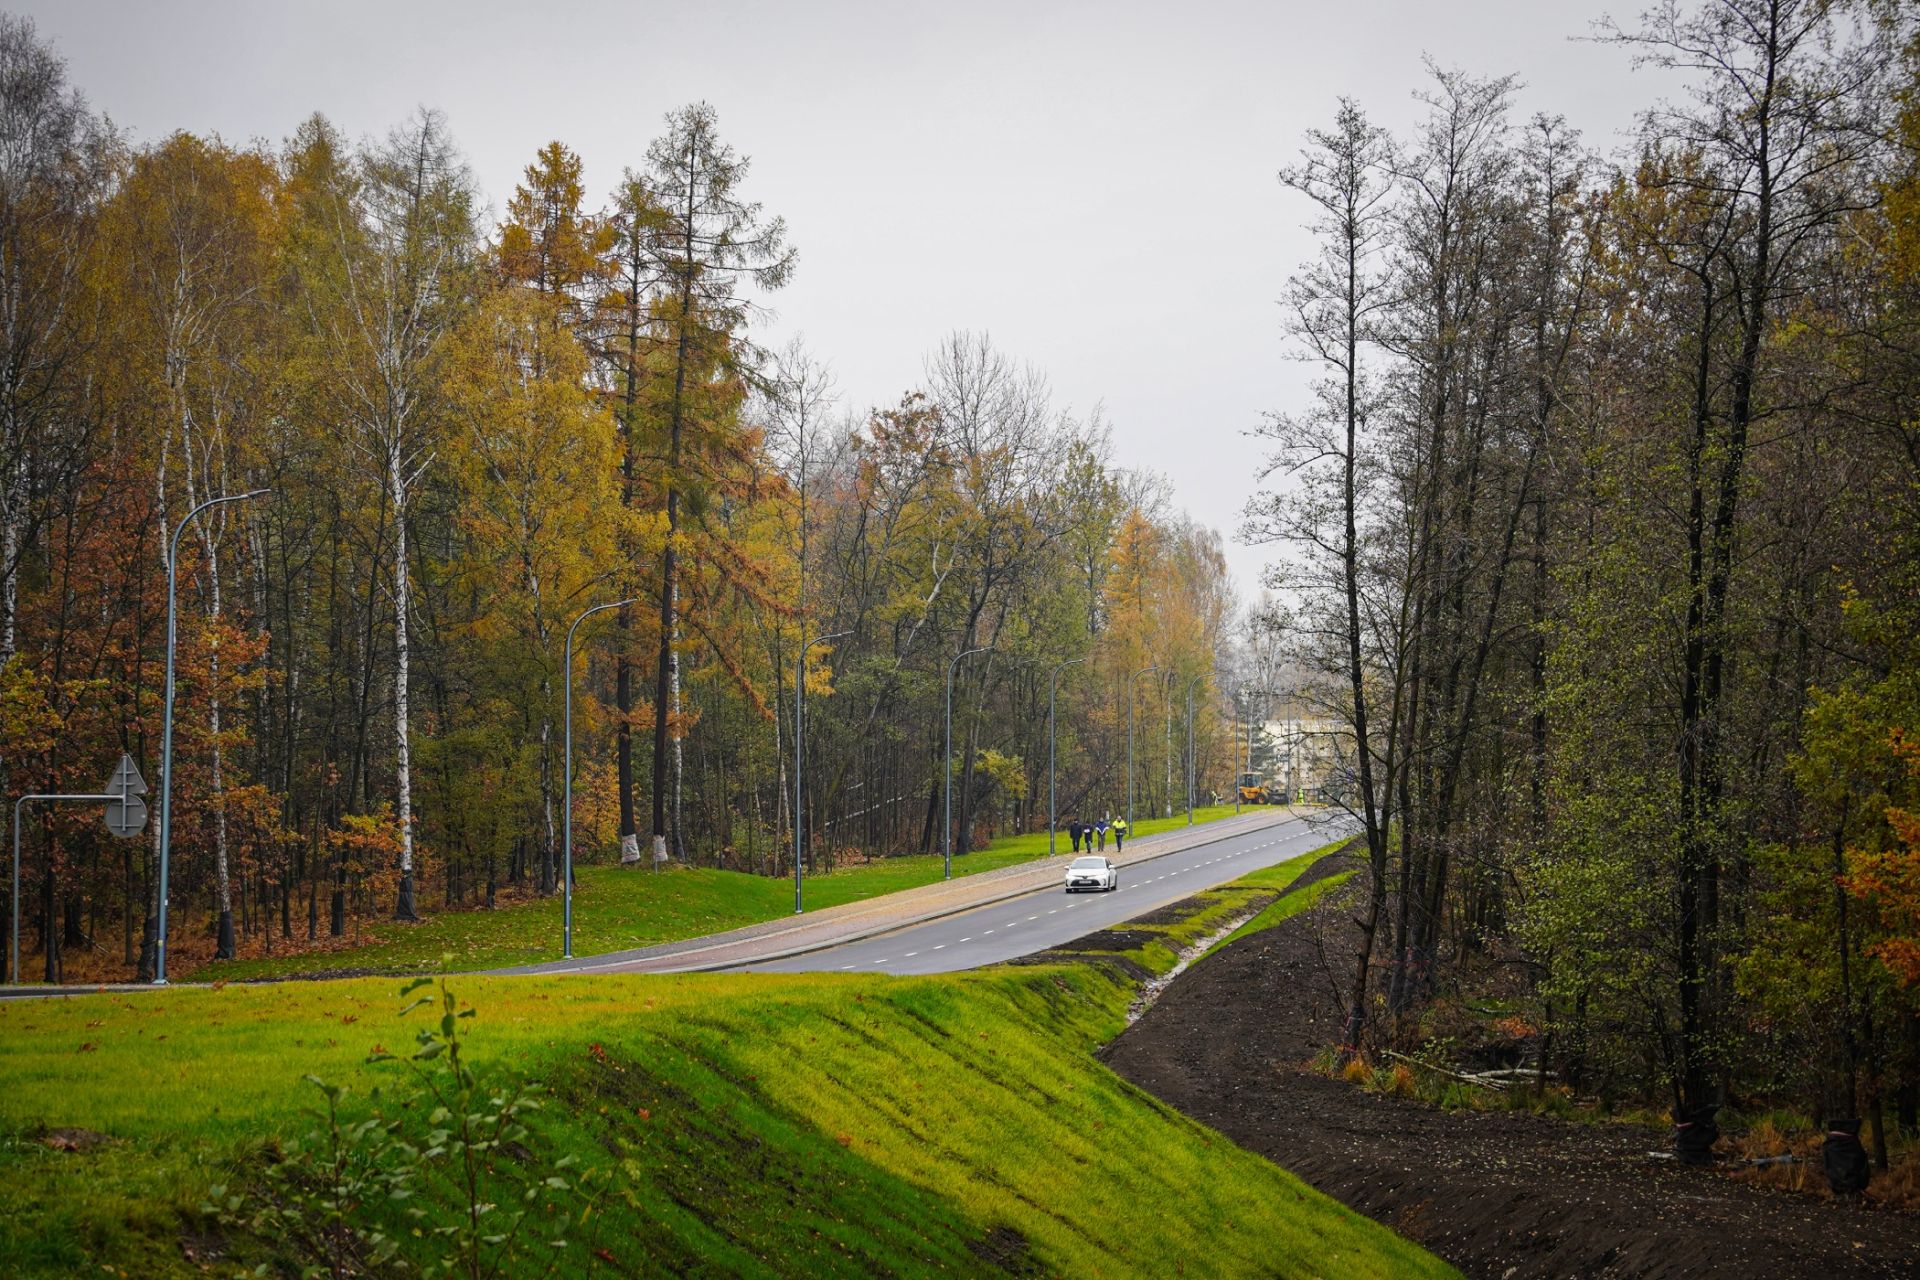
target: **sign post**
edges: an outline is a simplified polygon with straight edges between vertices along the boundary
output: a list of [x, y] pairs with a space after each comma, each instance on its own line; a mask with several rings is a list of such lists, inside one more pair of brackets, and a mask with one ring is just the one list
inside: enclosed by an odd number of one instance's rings
[[30, 801], [102, 803], [106, 827], [114, 836], [125, 838], [137, 835], [146, 827], [147, 807], [142, 797], [147, 793], [147, 786], [131, 756], [124, 753], [117, 768], [100, 793], [84, 794], [40, 793], [23, 795], [14, 803], [11, 895], [10, 981], [17, 986], [21, 983], [19, 938], [20, 930], [21, 833], [23, 807]]

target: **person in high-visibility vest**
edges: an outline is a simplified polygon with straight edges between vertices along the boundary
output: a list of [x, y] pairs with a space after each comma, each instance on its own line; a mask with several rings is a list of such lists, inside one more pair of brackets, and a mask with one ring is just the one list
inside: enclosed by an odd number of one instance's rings
[[1124, 840], [1129, 828], [1124, 816], [1114, 818], [1113, 831], [1116, 853], [1122, 849]]

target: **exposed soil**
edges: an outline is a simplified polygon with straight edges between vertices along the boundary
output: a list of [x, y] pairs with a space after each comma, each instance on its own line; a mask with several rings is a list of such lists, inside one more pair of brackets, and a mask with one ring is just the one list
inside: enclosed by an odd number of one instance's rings
[[[1614, 1124], [1579, 1125], [1525, 1113], [1448, 1112], [1361, 1090], [1304, 1068], [1335, 1031], [1313, 918], [1334, 908], [1324, 907], [1232, 944], [1190, 969], [1104, 1053], [1109, 1065], [1158, 1097], [1299, 1175], [1324, 1192], [1419, 1242], [1472, 1277], [1513, 1280], [1535, 1277], [1920, 1277], [1920, 1220], [1893, 1212], [1772, 1192], [1648, 1156], [1668, 1146], [1666, 1133]], [[1316, 864], [1295, 888], [1353, 865], [1335, 855]]]
[[1063, 949], [1057, 949], [1051, 959], [1058, 960], [1058, 950], [1064, 950], [1075, 953], [1126, 952], [1152, 941], [1160, 935], [1153, 932], [1140, 930], [1108, 929], [1084, 935], [1074, 940]]
[[53, 1150], [70, 1153], [87, 1153], [100, 1146], [112, 1144], [115, 1140], [104, 1133], [82, 1128], [70, 1127], [51, 1128], [38, 1135], [37, 1140], [43, 1145]]

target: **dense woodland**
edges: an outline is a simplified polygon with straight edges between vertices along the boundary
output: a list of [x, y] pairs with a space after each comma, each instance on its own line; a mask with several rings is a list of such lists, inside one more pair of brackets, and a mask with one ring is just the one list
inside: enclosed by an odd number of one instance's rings
[[[1174, 512], [1157, 480], [1119, 465], [1101, 420], [1054, 404], [1044, 376], [975, 334], [930, 335], [922, 382], [871, 413], [840, 403], [826, 357], [762, 341], [767, 303], [797, 265], [781, 220], [753, 201], [747, 166], [704, 103], [678, 109], [596, 206], [581, 159], [558, 141], [538, 152], [498, 218], [487, 212], [446, 120], [426, 109], [377, 140], [350, 141], [317, 113], [277, 148], [178, 133], [138, 146], [97, 118], [28, 22], [0, 23], [0, 769], [6, 792], [96, 790], [124, 750], [158, 783], [166, 647], [168, 539], [181, 529], [169, 949], [223, 956], [343, 935], [354, 917], [407, 917], [558, 888], [569, 629], [586, 608], [619, 601], [573, 633], [575, 834], [579, 858], [784, 873], [792, 868], [792, 711], [802, 642], [833, 635], [806, 655], [808, 861], [938, 849], [946, 678], [954, 666], [955, 846], [1046, 822], [1048, 695], [1057, 686], [1061, 810], [1115, 810], [1124, 802], [1129, 676], [1139, 725], [1141, 810], [1185, 804], [1188, 695], [1199, 782], [1226, 787], [1230, 739], [1208, 675], [1234, 616], [1216, 536]], [[22, 966], [52, 979], [152, 972], [159, 830], [117, 841], [80, 807], [28, 811]]]
[[1787, 1105], [1837, 1123], [1862, 1115], [1883, 1165], [1889, 1126], [1920, 1126], [1920, 322], [1920, 54], [1910, 6], [1706, 0], [1596, 27], [1622, 63], [1678, 71], [1688, 91], [1650, 106], [1630, 147], [1597, 155], [1564, 119], [1519, 115], [1519, 81], [1432, 67], [1416, 128], [1392, 137], [1348, 101], [1281, 175], [1320, 246], [1291, 282], [1286, 304], [1294, 350], [1321, 371], [1315, 401], [1269, 421], [1267, 485], [1248, 507], [1247, 532], [1285, 550], [1274, 579], [1298, 602], [1287, 643], [1360, 742], [1355, 799], [1372, 875], [1340, 966], [1348, 1053], [1420, 1046], [1437, 1004], [1516, 979], [1535, 1064], [1583, 1092], [1662, 1103], [1697, 1123], [1722, 1105]]

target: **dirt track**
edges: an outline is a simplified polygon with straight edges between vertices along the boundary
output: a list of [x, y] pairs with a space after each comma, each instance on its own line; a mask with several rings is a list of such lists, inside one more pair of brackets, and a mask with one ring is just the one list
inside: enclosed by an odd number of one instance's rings
[[[1225, 948], [1180, 977], [1145, 1016], [1107, 1049], [1108, 1064], [1160, 1098], [1300, 1175], [1328, 1194], [1411, 1237], [1474, 1277], [1509, 1280], [1537, 1277], [1920, 1277], [1920, 1222], [1899, 1214], [1769, 1192], [1647, 1157], [1666, 1145], [1666, 1134], [1616, 1125], [1575, 1125], [1528, 1114], [1447, 1112], [1366, 1092], [1301, 1068], [1333, 1031], [1310, 914]], [[1316, 878], [1338, 868], [1327, 858], [1308, 875]]]

